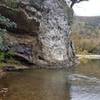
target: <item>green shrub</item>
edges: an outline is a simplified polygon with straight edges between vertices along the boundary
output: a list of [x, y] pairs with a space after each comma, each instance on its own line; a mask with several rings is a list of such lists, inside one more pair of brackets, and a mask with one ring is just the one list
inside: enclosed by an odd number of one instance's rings
[[16, 28], [17, 26], [18, 25], [14, 22], [11, 22], [10, 19], [9, 19], [5, 17], [0, 15], [0, 24], [4, 25], [9, 28]]
[[14, 54], [14, 52], [10, 51], [6, 53], [5, 52], [5, 57], [11, 59], [13, 58]]
[[6, 32], [6, 30], [4, 29], [0, 29], [0, 48], [1, 50], [4, 46], [4, 35]]
[[4, 53], [0, 51], [0, 62], [3, 62], [5, 57], [5, 54]]
[[6, 52], [0, 51], [0, 63], [1, 63], [8, 60], [13, 59], [14, 53], [10, 51]]

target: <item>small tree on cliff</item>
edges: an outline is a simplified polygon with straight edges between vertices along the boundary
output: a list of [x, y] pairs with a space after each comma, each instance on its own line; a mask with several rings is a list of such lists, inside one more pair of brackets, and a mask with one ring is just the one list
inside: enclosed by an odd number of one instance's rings
[[71, 5], [71, 9], [73, 7], [75, 3], [78, 3], [82, 1], [89, 1], [87, 0], [70, 0], [72, 1]]

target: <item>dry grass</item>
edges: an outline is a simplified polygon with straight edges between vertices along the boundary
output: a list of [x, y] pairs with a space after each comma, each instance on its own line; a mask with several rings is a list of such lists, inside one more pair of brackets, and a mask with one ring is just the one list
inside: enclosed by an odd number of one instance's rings
[[75, 45], [77, 55], [78, 54], [83, 54], [94, 53], [99, 54], [100, 52], [99, 53], [100, 49], [100, 35], [95, 36], [97, 35], [93, 36], [92, 35], [90, 36], [85, 36], [81, 34], [76, 33], [72, 33], [71, 38], [73, 41]]

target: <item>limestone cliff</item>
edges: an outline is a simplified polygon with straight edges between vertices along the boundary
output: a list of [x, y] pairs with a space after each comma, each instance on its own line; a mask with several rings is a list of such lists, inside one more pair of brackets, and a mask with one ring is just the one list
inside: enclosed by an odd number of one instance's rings
[[42, 66], [47, 65], [52, 65], [49, 67], [53, 67], [54, 65], [58, 65], [58, 67], [65, 67], [72, 66], [75, 62], [75, 57], [73, 44], [70, 39], [71, 26], [73, 14], [73, 11], [69, 6], [70, 1], [60, 0], [17, 0], [16, 6], [12, 7], [7, 4], [7, 0], [3, 0], [5, 1], [1, 1], [0, 8], [0, 12], [1, 16], [5, 16], [5, 17], [10, 19], [10, 21], [12, 21], [16, 23], [16, 27], [10, 28], [12, 27], [8, 27], [7, 25], [0, 22], [0, 27], [5, 27], [8, 31], [6, 35], [4, 37], [5, 43], [9, 48], [9, 50], [14, 52], [16, 57], [29, 61], [31, 63]]

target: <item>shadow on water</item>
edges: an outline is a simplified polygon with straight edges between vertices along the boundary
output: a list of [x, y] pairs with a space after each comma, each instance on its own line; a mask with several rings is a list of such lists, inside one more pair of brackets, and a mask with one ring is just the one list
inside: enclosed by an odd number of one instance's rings
[[21, 73], [18, 72], [10, 73], [7, 77], [6, 81], [3, 82], [7, 82], [5, 83], [9, 84], [9, 90], [8, 95], [3, 99], [6, 100], [68, 100], [70, 99], [69, 94], [69, 86], [67, 84], [65, 74], [66, 76], [66, 71], [58, 70], [53, 70], [36, 69], [29, 71], [25, 71]]
[[75, 67], [73, 70], [69, 71], [63, 70], [65, 69], [60, 70], [56, 70], [40, 69], [29, 70], [22, 72], [10, 72], [6, 78], [0, 81], [0, 88], [3, 87], [8, 88], [8, 93], [1, 99], [0, 100], [100, 100], [100, 62], [99, 60], [95, 60], [93, 61], [89, 61], [89, 62], [85, 64], [81, 64]]

